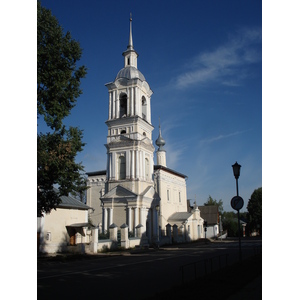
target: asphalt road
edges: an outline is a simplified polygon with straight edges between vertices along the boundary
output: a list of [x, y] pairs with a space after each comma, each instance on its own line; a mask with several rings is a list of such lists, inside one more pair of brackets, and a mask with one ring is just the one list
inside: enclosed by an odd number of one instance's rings
[[[102, 255], [93, 255], [80, 259], [61, 261], [44, 260], [38, 259], [37, 282], [37, 291], [38, 299], [65, 299], [69, 298], [80, 299], [91, 296], [106, 299], [144, 299], [157, 293], [183, 283], [230, 264], [238, 260], [238, 241], [227, 241], [206, 244], [202, 242], [166, 247], [157, 250], [124, 252]], [[243, 259], [261, 249], [261, 241], [254, 240], [242, 240], [242, 251]]]

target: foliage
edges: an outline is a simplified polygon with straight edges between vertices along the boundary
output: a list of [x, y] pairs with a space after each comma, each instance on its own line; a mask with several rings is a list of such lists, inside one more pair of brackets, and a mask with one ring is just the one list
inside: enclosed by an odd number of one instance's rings
[[233, 237], [238, 236], [238, 218], [237, 213], [236, 213], [232, 211], [228, 212], [224, 212], [222, 216], [222, 224], [223, 230], [227, 230], [227, 233], [229, 237]]
[[259, 230], [261, 235], [262, 233], [262, 187], [255, 189], [250, 198], [247, 206], [249, 223], [247, 228], [251, 231], [255, 230]]
[[[37, 114], [38, 118], [42, 117], [49, 128], [49, 132], [45, 133], [39, 133], [37, 136], [37, 212], [39, 216], [46, 212], [50, 212], [54, 208], [60, 203], [60, 196], [67, 195], [72, 192], [77, 192], [81, 193], [86, 189], [85, 180], [82, 174], [83, 166], [75, 161], [77, 153], [83, 150], [84, 143], [82, 142], [83, 132], [76, 127], [67, 128], [63, 123], [63, 119], [70, 114], [71, 109], [76, 105], [76, 100], [82, 92], [79, 87], [81, 78], [85, 77], [86, 73], [86, 66], [77, 67], [76, 63], [81, 57], [82, 51], [78, 42], [72, 39], [69, 31], [64, 35], [63, 30], [56, 18], [52, 15], [50, 10], [42, 7], [39, 0], [37, 6]], [[58, 186], [59, 193], [54, 192], [54, 185]]]
[[204, 203], [204, 206], [214, 206], [214, 205], [218, 206], [218, 210], [220, 215], [224, 214], [223, 213], [223, 201], [220, 199], [218, 202], [215, 198], [214, 200], [209, 194], [208, 200], [207, 198], [207, 202]]
[[104, 240], [109, 239], [109, 232], [105, 233], [98, 233], [98, 239], [100, 240]]

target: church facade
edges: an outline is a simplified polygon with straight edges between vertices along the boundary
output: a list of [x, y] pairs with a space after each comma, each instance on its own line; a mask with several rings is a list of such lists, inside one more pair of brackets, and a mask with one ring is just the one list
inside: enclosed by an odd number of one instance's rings
[[[130, 19], [129, 42], [127, 48], [123, 53], [124, 61], [124, 66], [118, 73], [114, 81], [107, 84], [109, 108], [106, 124], [108, 129], [107, 140], [105, 146], [107, 150], [107, 163], [106, 170], [87, 173], [87, 184], [89, 188], [87, 192], [87, 205], [95, 209], [89, 216], [93, 224], [99, 227], [101, 233], [108, 233], [109, 226], [113, 224], [119, 228], [126, 223], [129, 233], [135, 236], [137, 227], [142, 231], [144, 239], [149, 243], [157, 241], [168, 224], [172, 226], [176, 225], [191, 241], [203, 237], [203, 220], [195, 203], [194, 210], [188, 213], [186, 184], [187, 176], [166, 167], [166, 152], [164, 148], [165, 143], [159, 125], [159, 136], [156, 141], [158, 148], [156, 152], [152, 140], [152, 132], [154, 128], [151, 121], [151, 97], [153, 93], [143, 74], [139, 71], [137, 66], [138, 54], [133, 47], [132, 30], [132, 19]], [[158, 164], [154, 165], [154, 153]]]

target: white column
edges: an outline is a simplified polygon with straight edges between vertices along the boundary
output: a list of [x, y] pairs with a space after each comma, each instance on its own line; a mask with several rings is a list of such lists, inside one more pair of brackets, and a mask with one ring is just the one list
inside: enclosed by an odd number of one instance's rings
[[150, 99], [149, 97], [147, 109], [148, 117], [147, 119], [150, 124], [151, 124], [151, 110]]
[[116, 114], [115, 106], [116, 108], [115, 100], [116, 102], [116, 92], [114, 91], [112, 91], [112, 119], [115, 119], [116, 117], [115, 112]]
[[141, 108], [140, 97], [140, 93], [139, 89], [137, 89], [136, 102], [136, 110], [137, 108], [136, 112], [136, 116], [137, 115], [141, 117], [140, 108]]
[[144, 178], [143, 173], [143, 166], [142, 151], [139, 151], [139, 170], [140, 178], [142, 179]]
[[114, 180], [116, 179], [116, 155], [115, 153], [111, 153], [111, 179]]
[[107, 209], [105, 208], [103, 208], [103, 225], [102, 230], [103, 228], [103, 233], [106, 233], [107, 231]]
[[151, 154], [150, 157], [150, 173], [149, 171], [150, 176], [150, 180], [152, 180], [153, 176], [152, 177], [154, 170], [154, 165], [153, 154]]
[[109, 217], [108, 215], [109, 218], [108, 219], [108, 226], [110, 226], [113, 222], [113, 208], [108, 208], [109, 215], [108, 213]]
[[145, 153], [146, 152], [142, 151], [142, 177], [144, 181], [145, 179]]
[[127, 210], [127, 224], [129, 228], [129, 231], [132, 231], [132, 212], [130, 207], [128, 207]]
[[[139, 210], [136, 206], [134, 209], [134, 228], [138, 225], [139, 225], [138, 210]], [[136, 237], [136, 233], [135, 231], [135, 235]]]
[[126, 158], [125, 156], [126, 162], [126, 179], [129, 179], [130, 177], [131, 161], [130, 161], [131, 159], [130, 154], [130, 150], [126, 150]]
[[135, 172], [135, 158], [134, 154], [135, 152], [134, 150], [130, 150], [131, 167], [130, 176], [131, 179], [133, 179], [135, 178], [134, 170]]
[[130, 114], [130, 88], [128, 88], [126, 89], [127, 97], [127, 116], [131, 115]]
[[135, 87], [134, 90], [134, 115], [135, 115], [139, 114], [137, 112], [137, 87]]
[[116, 113], [115, 118], [119, 118], [119, 109], [120, 107], [119, 102], [119, 98], [117, 94], [117, 90], [116, 92], [116, 96], [115, 94], [116, 98], [115, 100], [116, 106], [115, 111]]
[[109, 153], [109, 179], [113, 178], [112, 177], [112, 153]]
[[142, 207], [140, 209], [140, 224], [142, 224], [143, 225], [142, 232], [145, 232], [146, 230], [146, 208]]
[[135, 150], [136, 155], [135, 156], [135, 163], [136, 175], [136, 179], [139, 179], [140, 174], [139, 169], [139, 164], [140, 166], [139, 161], [139, 151], [137, 150]]
[[134, 114], [134, 88], [130, 88], [130, 116], [133, 116]]
[[110, 178], [110, 153], [107, 153], [107, 169], [106, 167], [107, 171], [106, 177], [107, 175], [107, 180], [111, 179]]
[[109, 92], [109, 115], [108, 116], [109, 120], [112, 119], [112, 111], [113, 103], [112, 96], [112, 92]]
[[157, 212], [156, 208], [154, 208], [152, 209], [153, 215], [153, 231], [155, 236], [158, 236], [158, 210]]

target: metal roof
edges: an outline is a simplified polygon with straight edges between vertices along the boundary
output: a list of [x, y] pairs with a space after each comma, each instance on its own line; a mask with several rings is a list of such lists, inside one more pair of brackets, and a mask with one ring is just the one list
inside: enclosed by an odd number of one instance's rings
[[102, 175], [106, 175], [106, 170], [102, 170], [100, 171], [86, 172], [86, 175], [91, 176]]
[[146, 80], [143, 74], [136, 68], [132, 66], [127, 66], [125, 67], [119, 71], [117, 75], [115, 80], [119, 79], [120, 78], [133, 79], [137, 78], [141, 80], [142, 81], [146, 81]]
[[173, 213], [168, 219], [168, 222], [178, 222], [182, 223], [186, 221], [192, 214], [193, 213], [185, 212], [177, 212]]
[[174, 170], [168, 168], [161, 165], [154, 165], [154, 171], [159, 170], [163, 170], [170, 173], [175, 175], [178, 176], [185, 178], [187, 178], [189, 177], [185, 175]]
[[[70, 208], [81, 209], [85, 210], [92, 209], [92, 208], [86, 205], [80, 201], [71, 196], [61, 196], [60, 199], [61, 199], [61, 203], [56, 207], [61, 208]], [[54, 191], [58, 193], [58, 189], [54, 188]]]
[[218, 206], [214, 205], [208, 205], [206, 206], [198, 206], [198, 207], [200, 211], [200, 215], [206, 222], [207, 220], [208, 225], [218, 224]]

